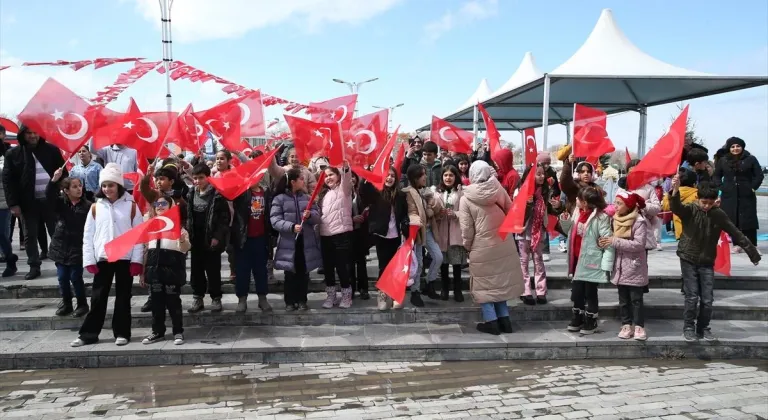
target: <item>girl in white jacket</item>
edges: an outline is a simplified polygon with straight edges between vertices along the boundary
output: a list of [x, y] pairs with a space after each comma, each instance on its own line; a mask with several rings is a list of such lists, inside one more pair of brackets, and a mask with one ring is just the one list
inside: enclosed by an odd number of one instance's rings
[[142, 214], [130, 195], [124, 188], [122, 171], [117, 164], [109, 163], [99, 174], [100, 191], [95, 194], [97, 200], [86, 219], [83, 242], [83, 264], [85, 269], [94, 276], [90, 309], [79, 331], [79, 338], [70, 343], [73, 348], [98, 342], [100, 333], [105, 319], [109, 295], [114, 277], [116, 291], [112, 327], [116, 346], [127, 345], [131, 337], [131, 293], [133, 277], [140, 275], [142, 271], [144, 244], [137, 244], [118, 261], [108, 262], [104, 248], [107, 243], [129, 231], [143, 222]]

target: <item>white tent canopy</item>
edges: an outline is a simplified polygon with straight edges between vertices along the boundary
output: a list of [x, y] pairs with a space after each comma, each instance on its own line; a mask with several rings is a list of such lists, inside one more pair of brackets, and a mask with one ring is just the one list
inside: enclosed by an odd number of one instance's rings
[[[497, 94], [483, 103], [499, 128], [523, 129], [530, 127], [546, 126], [550, 123], [566, 124], [572, 119], [573, 103], [579, 103], [601, 109], [609, 113], [636, 111], [641, 114], [639, 145], [640, 154], [645, 151], [645, 109], [649, 107], [760, 86], [768, 84], [768, 76], [716, 76], [680, 68], [654, 58], [636, 47], [624, 34], [616, 23], [610, 9], [605, 9], [585, 43], [566, 61], [550, 73], [515, 88]], [[471, 110], [461, 110], [445, 119], [462, 128], [468, 129], [472, 127], [473, 117]], [[543, 137], [546, 142], [546, 129]]]
[[476, 90], [459, 109], [460, 110], [469, 107], [473, 107], [476, 103], [484, 101], [492, 96], [492, 91], [488, 84], [487, 79], [483, 78], [481, 81], [477, 89]]

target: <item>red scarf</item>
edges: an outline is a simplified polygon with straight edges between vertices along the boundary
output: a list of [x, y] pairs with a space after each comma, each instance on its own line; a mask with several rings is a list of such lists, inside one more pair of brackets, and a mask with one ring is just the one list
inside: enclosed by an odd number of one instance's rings
[[537, 187], [534, 194], [533, 214], [531, 230], [531, 249], [535, 252], [538, 248], [538, 246], [542, 238], [543, 224], [544, 218], [546, 214], [546, 205], [543, 198], [540, 187]]
[[572, 230], [574, 232], [573, 236], [573, 240], [571, 244], [572, 250], [571, 248], [570, 268], [569, 273], [571, 274], [575, 273], [575, 269], [579, 258], [582, 243], [583, 235], [584, 234], [579, 232], [585, 232], [586, 226], [584, 226], [584, 230], [578, 228], [580, 224], [586, 224], [592, 212], [588, 210], [580, 210], [579, 217]]

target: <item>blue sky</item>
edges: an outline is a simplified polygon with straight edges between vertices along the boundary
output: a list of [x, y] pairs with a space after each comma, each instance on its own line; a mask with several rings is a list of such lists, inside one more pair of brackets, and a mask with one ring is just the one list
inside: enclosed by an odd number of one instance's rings
[[[393, 122], [411, 130], [428, 122], [431, 114], [444, 115], [458, 108], [473, 92], [482, 78], [487, 78], [493, 90], [501, 86], [514, 71], [526, 51], [532, 51], [542, 72], [552, 70], [572, 55], [589, 35], [603, 8], [612, 8], [619, 26], [640, 49], [665, 62], [688, 69], [717, 74], [768, 75], [768, 2], [761, 0], [734, 0], [726, 2], [676, 1], [553, 1], [542, 7], [542, 2], [517, 0], [284, 0], [280, 2], [253, 0], [176, 0], [173, 11], [174, 57], [237, 83], [301, 103], [348, 94], [347, 87], [331, 82], [332, 77], [353, 81], [377, 77], [381, 80], [361, 87], [358, 110], [363, 113], [373, 112], [372, 105], [406, 104], [393, 115]], [[0, 65], [13, 65], [25, 61], [45, 61], [136, 56], [157, 60], [162, 57], [157, 0], [83, 0], [75, 1], [3, 0], [0, 4]], [[710, 149], [722, 144], [728, 136], [737, 135], [747, 140], [747, 148], [768, 165], [768, 89], [762, 88], [692, 101], [691, 115]], [[75, 72], [67, 68], [14, 68], [0, 72], [0, 113], [17, 113], [47, 77], [52, 75], [83, 96], [90, 97], [131, 65], [121, 64], [94, 71], [86, 69]], [[152, 72], [125, 92], [113, 107], [122, 110], [131, 95], [144, 110], [158, 110], [164, 108], [164, 77]], [[200, 110], [227, 98], [218, 85], [177, 81], [173, 83], [174, 107], [180, 110], [190, 101]], [[618, 149], [636, 149], [638, 116], [629, 114], [609, 119], [608, 129]], [[649, 113], [648, 144], [652, 144], [667, 126], [676, 110], [674, 105], [652, 109]], [[557, 126], [550, 130], [550, 144], [564, 142], [565, 130]], [[282, 110], [270, 106], [268, 116], [279, 116]], [[504, 133], [508, 139], [519, 143], [518, 133]]]

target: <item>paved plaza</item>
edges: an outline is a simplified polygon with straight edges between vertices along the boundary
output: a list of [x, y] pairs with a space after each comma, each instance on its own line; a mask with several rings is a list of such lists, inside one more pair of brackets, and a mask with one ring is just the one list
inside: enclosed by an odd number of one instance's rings
[[616, 362], [501, 361], [469, 362], [326, 363], [210, 365], [135, 368], [17, 371], [0, 371], [0, 418], [33, 420], [54, 419], [87, 419], [112, 420], [182, 418], [189, 420], [250, 419], [268, 420], [289, 419], [370, 419], [393, 418], [431, 419], [592, 419], [768, 419], [768, 361], [737, 361], [713, 363], [683, 360], [647, 360]]

